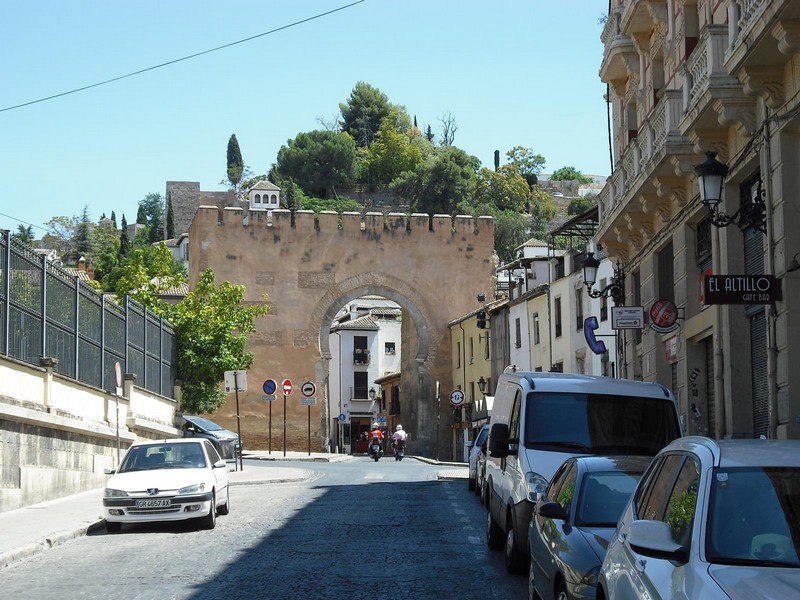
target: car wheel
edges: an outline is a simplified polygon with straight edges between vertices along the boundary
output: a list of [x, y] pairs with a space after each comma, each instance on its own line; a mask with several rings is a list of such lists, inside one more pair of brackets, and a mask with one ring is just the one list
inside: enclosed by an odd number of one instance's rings
[[567, 592], [565, 584], [563, 581], [559, 581], [556, 588], [555, 600], [570, 600], [569, 596]]
[[487, 510], [486, 544], [489, 549], [498, 550], [503, 547], [503, 540], [502, 531], [492, 518], [491, 510]]
[[211, 530], [215, 528], [216, 522], [216, 516], [217, 512], [216, 505], [216, 496], [214, 492], [212, 492], [211, 504], [210, 507], [209, 512], [206, 516], [200, 517], [200, 524], [203, 529]]
[[505, 565], [508, 572], [512, 574], [520, 574], [524, 572], [525, 562], [525, 558], [518, 550], [515, 543], [515, 535], [513, 525], [509, 527], [506, 537], [504, 550], [505, 560]]
[[487, 501], [488, 496], [487, 483], [485, 478], [481, 485], [480, 490], [480, 496], [481, 502], [484, 506], [488, 506], [488, 499]]
[[113, 522], [105, 521], [105, 528], [108, 533], [118, 533], [121, 531], [122, 523], [120, 522]]
[[218, 508], [218, 515], [228, 515], [230, 511], [230, 502], [229, 485], [226, 488], [226, 498], [225, 503]]

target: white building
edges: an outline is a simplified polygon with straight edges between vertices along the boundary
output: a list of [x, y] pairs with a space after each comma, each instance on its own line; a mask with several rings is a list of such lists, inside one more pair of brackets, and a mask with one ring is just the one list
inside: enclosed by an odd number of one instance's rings
[[355, 300], [342, 309], [331, 327], [330, 334], [331, 360], [328, 397], [330, 402], [329, 413], [333, 421], [332, 431], [336, 432], [335, 443], [341, 453], [349, 453], [365, 451], [359, 444], [362, 434], [369, 430], [372, 423], [378, 420], [386, 399], [381, 397], [380, 386], [374, 382], [383, 376], [400, 371], [401, 321], [401, 310], [397, 304], [380, 297], [368, 297]]

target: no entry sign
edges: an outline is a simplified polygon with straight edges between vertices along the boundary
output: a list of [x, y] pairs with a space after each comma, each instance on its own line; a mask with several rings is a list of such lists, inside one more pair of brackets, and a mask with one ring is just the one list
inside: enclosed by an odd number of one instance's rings
[[290, 395], [292, 392], [293, 386], [292, 388], [292, 383], [289, 379], [285, 379], [282, 383], [283, 393], [285, 395]]

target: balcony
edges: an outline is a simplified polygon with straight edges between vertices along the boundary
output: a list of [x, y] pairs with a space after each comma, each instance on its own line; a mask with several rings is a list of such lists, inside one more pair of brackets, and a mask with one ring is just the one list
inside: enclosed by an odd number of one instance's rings
[[359, 365], [370, 365], [370, 354], [369, 350], [363, 349], [354, 349], [354, 364]]

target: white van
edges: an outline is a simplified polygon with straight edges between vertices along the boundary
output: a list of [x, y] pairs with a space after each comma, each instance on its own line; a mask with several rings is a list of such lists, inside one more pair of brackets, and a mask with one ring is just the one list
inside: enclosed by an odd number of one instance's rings
[[653, 456], [669, 443], [682, 435], [676, 402], [671, 392], [660, 384], [573, 374], [512, 371], [508, 370], [499, 378], [495, 393], [484, 478], [485, 496], [488, 511], [486, 537], [490, 549], [505, 547], [505, 564], [509, 572], [520, 573], [525, 570], [529, 556], [527, 545], [529, 526], [534, 506], [558, 467], [569, 457], [584, 454]]

